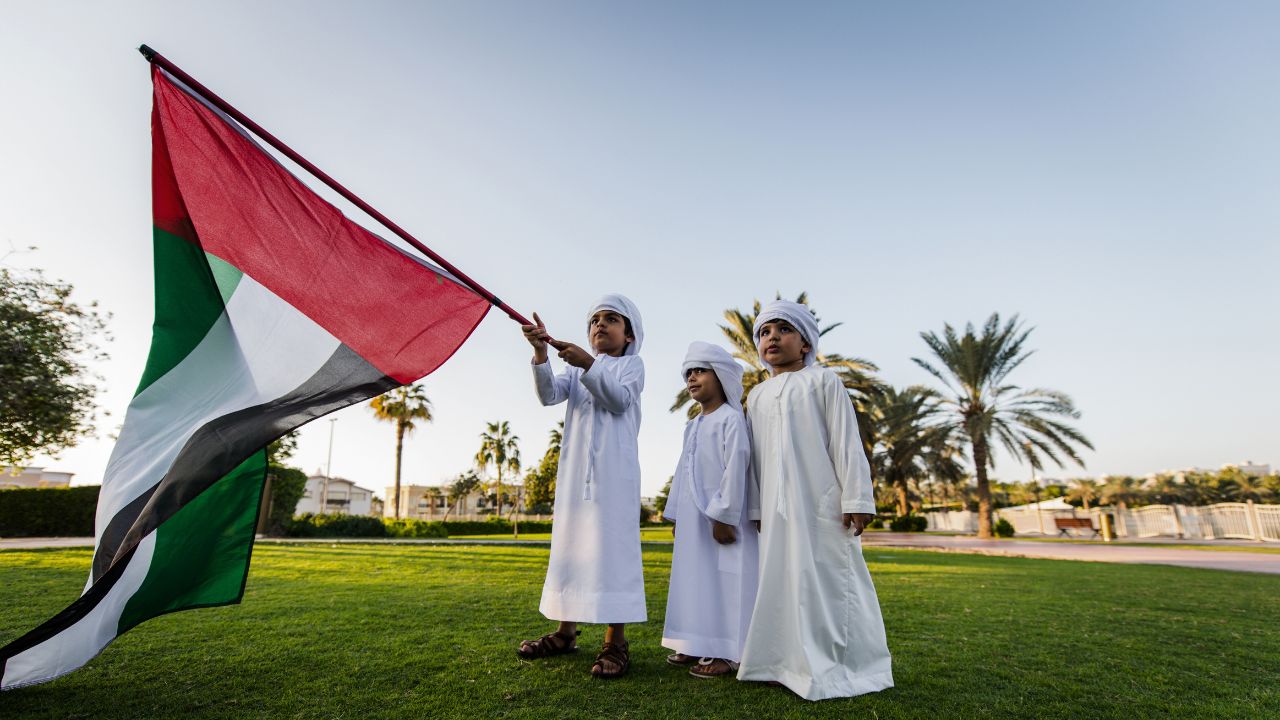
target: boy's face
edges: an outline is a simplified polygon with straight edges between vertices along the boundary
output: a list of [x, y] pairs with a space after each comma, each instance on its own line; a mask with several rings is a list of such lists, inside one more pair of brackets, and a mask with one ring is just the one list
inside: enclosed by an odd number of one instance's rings
[[798, 369], [803, 366], [804, 355], [809, 351], [810, 347], [804, 340], [802, 335], [789, 323], [783, 320], [774, 320], [764, 324], [761, 328], [757, 346], [760, 355], [764, 362], [774, 368]]
[[727, 402], [724, 392], [717, 376], [712, 370], [705, 368], [690, 368], [685, 375], [687, 388], [693, 400], [703, 405], [718, 401]]
[[617, 357], [623, 355], [629, 342], [635, 339], [626, 333], [626, 320], [621, 314], [608, 310], [601, 310], [593, 315], [589, 322], [588, 330], [589, 340], [594, 351], [598, 354], [604, 354]]

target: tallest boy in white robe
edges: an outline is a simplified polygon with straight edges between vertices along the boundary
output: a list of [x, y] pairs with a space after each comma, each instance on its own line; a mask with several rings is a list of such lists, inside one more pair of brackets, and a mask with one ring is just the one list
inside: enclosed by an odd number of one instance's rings
[[893, 687], [891, 661], [877, 595], [862, 554], [859, 533], [876, 512], [870, 474], [851, 401], [841, 381], [832, 371], [816, 364], [818, 327], [806, 305], [777, 300], [759, 314], [753, 331], [763, 360], [769, 365], [774, 375], [752, 389], [746, 405], [753, 437], [753, 468], [759, 482], [759, 507], [751, 511], [760, 521], [760, 586], [738, 676], [740, 680], [778, 681], [808, 701], [853, 696]]

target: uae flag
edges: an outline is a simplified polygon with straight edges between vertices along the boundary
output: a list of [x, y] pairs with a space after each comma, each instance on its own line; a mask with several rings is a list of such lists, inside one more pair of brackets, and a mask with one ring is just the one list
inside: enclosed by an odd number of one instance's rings
[[104, 476], [96, 517], [96, 536], [91, 575], [83, 594], [60, 614], [0, 650], [0, 690], [47, 681], [84, 665], [121, 634], [147, 619], [178, 610], [237, 603], [243, 594], [266, 471], [265, 445], [317, 417], [422, 378], [448, 359], [480, 323], [490, 304], [445, 270], [410, 255], [355, 224], [305, 186], [254, 141], [242, 127], [174, 77], [153, 66], [153, 191], [156, 312], [148, 361]]

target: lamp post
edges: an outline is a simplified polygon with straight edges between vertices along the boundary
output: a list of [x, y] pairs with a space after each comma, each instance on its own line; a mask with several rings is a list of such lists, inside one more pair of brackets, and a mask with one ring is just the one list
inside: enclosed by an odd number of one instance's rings
[[328, 488], [331, 478], [331, 472], [332, 454], [334, 435], [334, 429], [338, 418], [329, 418], [330, 432], [324, 482], [322, 486], [320, 512], [322, 514], [327, 514], [327, 494]]

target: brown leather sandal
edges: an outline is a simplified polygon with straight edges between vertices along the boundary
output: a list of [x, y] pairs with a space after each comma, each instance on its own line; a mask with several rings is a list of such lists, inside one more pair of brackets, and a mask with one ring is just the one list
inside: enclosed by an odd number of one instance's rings
[[[620, 677], [626, 674], [630, 668], [629, 645], [626, 641], [619, 643], [604, 643], [592, 666], [591, 671], [592, 676], [601, 679], [612, 679]], [[617, 667], [613, 670], [607, 670], [605, 664], [607, 662]]]
[[727, 676], [736, 672], [738, 668], [738, 663], [719, 658], [702, 658], [690, 669], [689, 674], [698, 678], [709, 679]]
[[689, 666], [697, 662], [699, 657], [687, 655], [683, 653], [677, 652], [671, 654], [666, 657], [666, 662], [671, 665], [685, 667]]
[[518, 656], [524, 659], [538, 659], [576, 652], [577, 648], [576, 639], [582, 631], [575, 631], [572, 636], [567, 636], [556, 630], [535, 640], [522, 641], [517, 650]]

